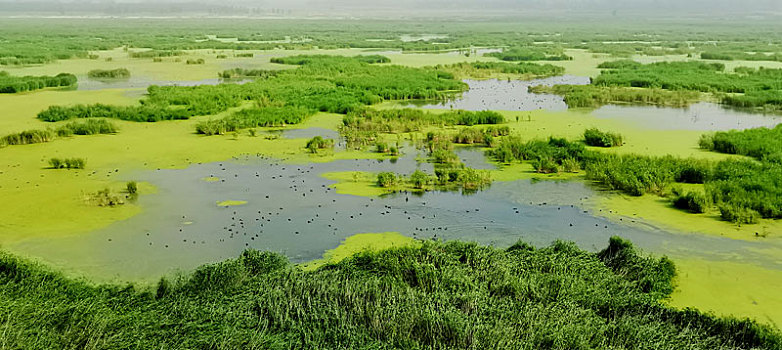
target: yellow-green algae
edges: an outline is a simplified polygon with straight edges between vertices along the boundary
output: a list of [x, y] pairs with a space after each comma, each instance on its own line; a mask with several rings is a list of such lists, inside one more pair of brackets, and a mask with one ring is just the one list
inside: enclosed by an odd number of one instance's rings
[[633, 219], [638, 219], [661, 228], [681, 232], [691, 232], [723, 236], [734, 239], [751, 240], [779, 239], [782, 232], [782, 223], [778, 220], [771, 220], [761, 219], [758, 224], [746, 225], [741, 225], [721, 220], [717, 211], [712, 211], [701, 214], [694, 214], [674, 208], [669, 199], [655, 195], [633, 196], [612, 192], [608, 192], [596, 199], [593, 205], [603, 211], [595, 214], [617, 221], [621, 219], [625, 223]]
[[678, 287], [669, 300], [671, 306], [683, 308], [688, 307], [694, 307], [702, 311], [711, 312], [721, 315], [731, 315], [739, 317], [750, 317], [762, 322], [771, 324], [777, 327], [782, 326], [782, 298], [779, 291], [782, 290], [782, 271], [775, 269], [768, 269], [750, 264], [728, 261], [719, 261], [691, 259], [680, 259], [675, 261], [677, 269], [677, 281]]
[[322, 259], [312, 261], [299, 265], [305, 270], [314, 270], [323, 265], [336, 263], [357, 253], [365, 251], [376, 251], [393, 248], [416, 246], [420, 245], [420, 242], [410, 237], [405, 236], [397, 232], [387, 232], [383, 233], [366, 233], [356, 234], [346, 238], [340, 245], [333, 249], [325, 252]]
[[390, 193], [389, 189], [381, 187], [377, 185], [377, 177], [376, 173], [361, 171], [346, 171], [342, 172], [332, 172], [320, 174], [327, 179], [337, 181], [337, 183], [328, 186], [335, 189], [338, 194], [345, 194], [357, 196], [371, 197], [375, 197]]
[[221, 201], [217, 202], [217, 206], [223, 207], [238, 206], [244, 205], [248, 203], [247, 201], [241, 200], [223, 200], [225, 201]]

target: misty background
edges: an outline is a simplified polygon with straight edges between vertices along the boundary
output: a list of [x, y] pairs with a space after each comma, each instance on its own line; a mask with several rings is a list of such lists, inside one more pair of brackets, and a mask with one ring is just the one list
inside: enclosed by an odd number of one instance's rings
[[432, 0], [424, 1], [402, 0], [383, 1], [373, 0], [212, 0], [147, 0], [127, 1], [105, 0], [0, 0], [0, 17], [51, 16], [144, 17], [277, 17], [285, 18], [324, 17], [384, 18], [389, 19], [435, 17], [452, 17], [463, 18], [531, 16], [551, 15], [625, 17], [635, 16], [664, 18], [701, 17], [735, 19], [736, 17], [765, 19], [782, 17], [782, 0], [546, 0]]

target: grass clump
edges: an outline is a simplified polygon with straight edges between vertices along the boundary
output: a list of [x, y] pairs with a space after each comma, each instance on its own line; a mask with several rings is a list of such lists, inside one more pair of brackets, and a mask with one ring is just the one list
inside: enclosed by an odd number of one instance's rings
[[129, 70], [125, 68], [116, 68], [118, 69], [106, 70], [102, 70], [98, 69], [94, 70], [90, 70], [88, 73], [88, 77], [95, 79], [125, 79], [130, 78], [131, 74]]
[[377, 176], [377, 185], [384, 188], [391, 188], [397, 185], [399, 181], [399, 177], [395, 173], [391, 172], [380, 172]]
[[685, 192], [679, 189], [675, 188], [672, 192], [673, 196], [673, 204], [676, 208], [689, 211], [693, 213], [704, 213], [711, 205], [710, 199], [705, 195], [701, 193], [689, 191]]
[[52, 141], [57, 137], [66, 137], [74, 135], [112, 134], [117, 132], [117, 128], [111, 123], [104, 119], [88, 119], [81, 122], [72, 122], [55, 129], [37, 130], [29, 130], [4, 136], [0, 140], [0, 147], [15, 145], [23, 145], [39, 143], [44, 143]]
[[307, 142], [305, 147], [308, 151], [312, 153], [316, 153], [320, 150], [325, 149], [330, 149], [334, 147], [334, 139], [325, 139], [320, 136], [315, 136]]
[[28, 130], [17, 133], [4, 136], [0, 139], [0, 146], [21, 145], [50, 142], [55, 138], [55, 133], [50, 130]]
[[57, 158], [50, 158], [48, 162], [52, 169], [84, 169], [86, 164], [85, 160], [81, 158], [67, 158], [63, 159]]
[[617, 147], [623, 145], [623, 138], [621, 134], [608, 132], [603, 132], [596, 128], [591, 128], [584, 131], [585, 143], [590, 146], [601, 147]]

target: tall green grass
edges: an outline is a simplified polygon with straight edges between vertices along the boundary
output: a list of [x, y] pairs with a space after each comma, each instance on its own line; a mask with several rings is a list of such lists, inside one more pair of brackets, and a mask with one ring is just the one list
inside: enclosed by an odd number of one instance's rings
[[539, 250], [520, 242], [505, 250], [458, 242], [424, 242], [418, 247], [400, 248], [371, 253], [360, 253], [341, 262], [304, 272], [278, 254], [246, 250], [239, 258], [200, 267], [191, 274], [173, 279], [162, 279], [154, 289], [119, 284], [97, 285], [69, 278], [14, 256], [0, 253], [0, 343], [9, 348], [82, 349], [174, 348], [221, 349], [255, 348], [270, 349], [340, 348], [345, 349], [565, 349], [632, 348], [677, 349], [687, 348], [778, 349], [782, 344], [779, 332], [746, 319], [720, 318], [690, 310], [677, 311], [659, 302], [673, 290], [674, 265], [668, 259], [648, 257], [638, 253], [629, 242], [614, 237], [607, 248], [595, 254], [581, 250], [573, 244], [559, 241]]

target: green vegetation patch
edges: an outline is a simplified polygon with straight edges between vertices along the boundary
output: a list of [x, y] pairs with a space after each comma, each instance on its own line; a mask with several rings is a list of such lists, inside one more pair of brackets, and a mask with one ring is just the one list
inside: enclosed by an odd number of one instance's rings
[[572, 60], [572, 57], [565, 55], [562, 49], [560, 49], [549, 47], [512, 47], [503, 50], [502, 52], [496, 52], [486, 53], [485, 56], [490, 57], [495, 57], [504, 61], [561, 61]]
[[66, 87], [75, 86], [77, 83], [77, 78], [75, 75], [68, 73], [61, 73], [55, 76], [26, 76], [18, 77], [9, 75], [8, 72], [0, 71], [0, 93], [16, 93], [37, 90], [50, 87]]
[[472, 348], [603, 348], [642, 347], [652, 343], [658, 348], [779, 348], [782, 339], [776, 331], [747, 319], [721, 318], [690, 310], [678, 311], [658, 302], [672, 293], [675, 270], [670, 260], [642, 256], [627, 242], [614, 237], [607, 248], [598, 253], [584, 252], [571, 243], [559, 242], [538, 250], [520, 242], [506, 250], [458, 242], [443, 243], [431, 242], [375, 252], [363, 252], [311, 271], [303, 271], [279, 254], [246, 250], [239, 258], [205, 266], [177, 279], [162, 279], [153, 290], [125, 285], [93, 285], [66, 277], [8, 254], [0, 254], [0, 291], [4, 295], [0, 307], [5, 317], [4, 342], [14, 348], [45, 348], [97, 347], [202, 348], [218, 345], [227, 348]]
[[[466, 84], [454, 79], [452, 75], [432, 69], [372, 65], [359, 59], [337, 56], [295, 56], [302, 64], [298, 69], [284, 70], [275, 75], [244, 84], [226, 84], [189, 87], [171, 86], [150, 86], [145, 97], [138, 106], [85, 105], [67, 106], [52, 106], [38, 114], [38, 118], [45, 121], [59, 121], [75, 118], [98, 117], [114, 118], [131, 121], [150, 122], [169, 120], [187, 119], [193, 116], [216, 114], [241, 105], [246, 101], [255, 101], [258, 106], [267, 107], [294, 108], [337, 113], [346, 113], [359, 107], [391, 99], [430, 99], [444, 97], [449, 92], [466, 90]], [[269, 118], [255, 115], [233, 117], [241, 121]], [[263, 114], [263, 111], [241, 113]]]
[[519, 75], [526, 79], [540, 78], [561, 75], [566, 71], [563, 67], [547, 64], [541, 64], [526, 62], [513, 63], [507, 62], [463, 62], [460, 63], [442, 66], [436, 66], [435, 68], [442, 69], [459, 76], [481, 78], [494, 75], [492, 74]]
[[95, 70], [90, 70], [88, 73], [88, 77], [95, 79], [123, 79], [130, 78], [131, 75], [129, 70], [125, 68], [116, 68], [118, 69], [104, 70], [97, 69]]
[[540, 92], [550, 92], [562, 94], [570, 107], [589, 107], [611, 102], [636, 102], [675, 106], [683, 106], [697, 99], [696, 93], [710, 93], [725, 104], [738, 107], [763, 109], [777, 111], [782, 109], [782, 69], [742, 69], [737, 73], [727, 73], [722, 63], [686, 62], [660, 62], [648, 64], [641, 64], [626, 60], [601, 63], [602, 72], [587, 86], [569, 87], [557, 86], [549, 88], [541, 87], [534, 90]]

